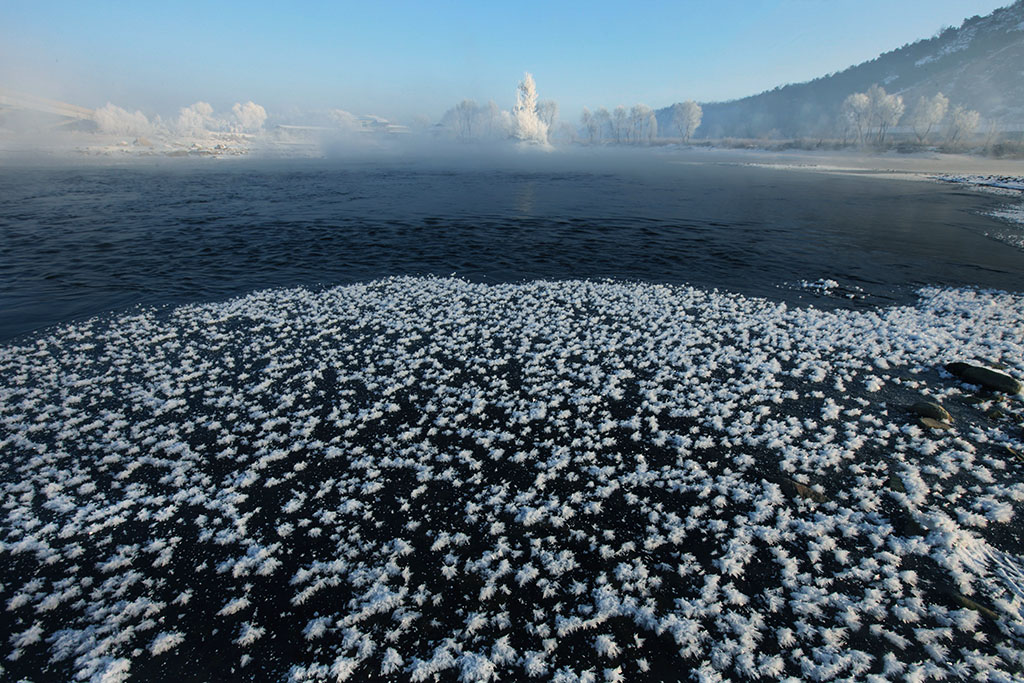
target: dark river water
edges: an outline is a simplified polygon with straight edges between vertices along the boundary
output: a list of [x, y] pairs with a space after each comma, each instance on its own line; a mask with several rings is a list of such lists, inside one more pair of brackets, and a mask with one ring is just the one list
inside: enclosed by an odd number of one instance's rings
[[[1019, 290], [1024, 282], [1024, 253], [985, 236], [997, 223], [976, 213], [995, 200], [948, 185], [710, 163], [687, 163], [651, 154], [625, 161], [524, 159], [495, 168], [483, 163], [347, 165], [331, 162], [170, 164], [150, 167], [10, 168], [0, 170], [0, 339], [6, 340], [53, 324], [142, 304], [167, 304], [224, 299], [258, 289], [299, 285], [328, 286], [404, 274], [457, 275], [475, 281], [500, 282], [530, 279], [604, 278], [690, 284], [818, 305], [872, 305], [911, 300], [915, 287], [934, 284]], [[851, 298], [823, 298], [796, 283], [834, 278]]]

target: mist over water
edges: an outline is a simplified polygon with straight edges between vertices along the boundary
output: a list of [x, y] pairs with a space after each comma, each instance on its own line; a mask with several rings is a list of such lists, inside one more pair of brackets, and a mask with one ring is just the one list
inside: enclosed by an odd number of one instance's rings
[[[917, 286], [946, 285], [1020, 290], [1024, 253], [985, 237], [995, 223], [976, 213], [989, 200], [948, 186], [776, 170], [717, 163], [683, 163], [655, 154], [580, 155], [521, 153], [512, 150], [502, 156], [480, 153], [341, 163], [337, 161], [241, 162], [222, 167], [186, 163], [147, 167], [40, 167], [0, 170], [0, 338], [6, 339], [64, 321], [129, 307], [220, 300], [258, 289], [295, 286], [322, 287], [400, 275], [455, 275], [481, 282], [591, 278], [690, 284], [818, 306], [870, 306], [912, 300]], [[841, 296], [822, 296], [798, 283], [823, 279], [839, 281]]]

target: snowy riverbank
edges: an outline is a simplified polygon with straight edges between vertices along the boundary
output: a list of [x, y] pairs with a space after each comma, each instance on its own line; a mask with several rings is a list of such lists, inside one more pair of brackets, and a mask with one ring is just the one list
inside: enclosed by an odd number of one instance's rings
[[[1024, 298], [997, 292], [925, 289], [917, 305], [873, 311], [821, 311], [683, 287], [587, 282], [475, 285], [458, 280], [401, 278], [316, 292], [271, 290], [223, 303], [136, 314], [68, 326], [0, 352], [0, 489], [6, 502], [0, 537], [7, 676], [37, 679], [131, 675], [141, 680], [186, 677], [201, 669], [211, 678], [428, 680], [435, 674], [470, 681], [532, 677], [559, 680], [666, 680], [699, 676], [833, 678], [1017, 675], [1024, 664], [1023, 546], [1015, 530], [1024, 509], [1022, 399], [968, 386], [944, 370], [943, 363], [979, 357], [1024, 376]], [[953, 423], [929, 426], [907, 407], [923, 399], [944, 404]]]

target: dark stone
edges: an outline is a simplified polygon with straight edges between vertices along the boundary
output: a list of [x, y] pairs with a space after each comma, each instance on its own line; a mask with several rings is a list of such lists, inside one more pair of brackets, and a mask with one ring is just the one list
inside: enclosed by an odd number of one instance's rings
[[799, 483], [787, 478], [780, 477], [778, 480], [780, 487], [785, 494], [791, 498], [802, 498], [811, 500], [821, 503], [826, 502], [827, 498], [822, 494], [805, 485]]
[[920, 420], [921, 424], [927, 428], [945, 430], [952, 429], [951, 425], [945, 422], [935, 419], [927, 417], [921, 417]]
[[1023, 386], [1018, 380], [1001, 371], [961, 362], [946, 364], [945, 369], [967, 383], [978, 385], [990, 390], [1013, 394], [1021, 393]]
[[928, 401], [921, 401], [911, 405], [911, 411], [923, 418], [928, 418], [942, 422], [951, 423], [952, 417], [944, 407], [937, 403]]

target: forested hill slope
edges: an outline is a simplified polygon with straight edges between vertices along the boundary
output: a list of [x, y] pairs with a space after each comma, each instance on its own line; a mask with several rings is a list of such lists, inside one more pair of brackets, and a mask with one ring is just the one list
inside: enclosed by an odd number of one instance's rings
[[[980, 112], [983, 128], [994, 124], [1001, 129], [1024, 130], [1024, 0], [1019, 0], [984, 17], [976, 16], [966, 20], [959, 28], [949, 28], [933, 38], [906, 45], [872, 60], [806, 83], [788, 85], [735, 101], [703, 104], [704, 118], [696, 136], [704, 138], [739, 137], [827, 137], [841, 135], [837, 121], [843, 100], [852, 93], [865, 91], [873, 84], [879, 84], [889, 92], [901, 95], [909, 112], [920, 97], [941, 92], [948, 97], [951, 106], [960, 105]], [[671, 116], [669, 107], [658, 112], [659, 123], [667, 127]]]

